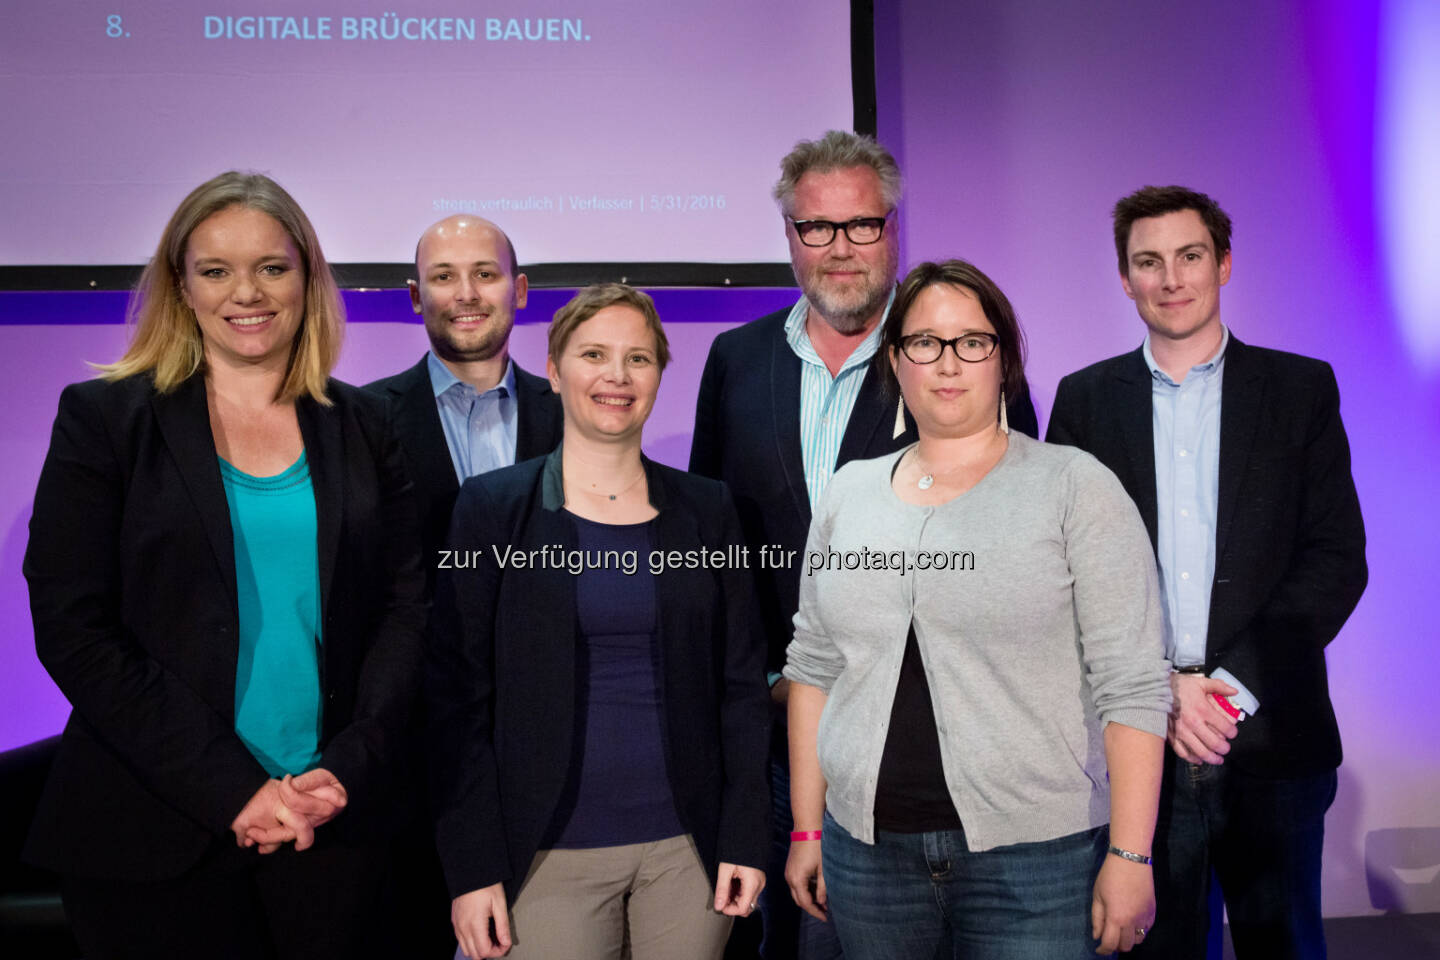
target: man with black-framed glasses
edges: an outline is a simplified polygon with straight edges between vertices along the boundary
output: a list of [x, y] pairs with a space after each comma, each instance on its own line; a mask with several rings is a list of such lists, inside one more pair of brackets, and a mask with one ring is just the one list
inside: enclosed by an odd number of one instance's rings
[[[765, 933], [762, 955], [771, 960], [793, 957], [808, 960], [841, 956], [832, 926], [800, 912], [790, 900], [783, 868], [791, 842], [785, 702], [789, 685], [780, 675], [798, 601], [799, 567], [812, 512], [834, 471], [848, 461], [885, 455], [915, 440], [913, 423], [895, 431], [895, 397], [887, 397], [872, 369], [879, 328], [895, 292], [898, 265], [897, 209], [901, 193], [901, 173], [892, 155], [871, 137], [832, 130], [816, 141], [801, 141], [781, 162], [781, 178], [774, 188], [801, 297], [793, 307], [764, 316], [715, 338], [700, 385], [690, 470], [724, 480], [731, 488], [751, 548], [769, 547], [782, 560], [755, 571], [768, 638], [768, 665], [776, 707], [772, 759], [776, 843], [761, 904]], [[1027, 389], [1007, 404], [1011, 427], [1035, 437], [1039, 428]], [[744, 925], [738, 925], [730, 956], [754, 956], [739, 951]], [[823, 912], [823, 886], [814, 895]]]

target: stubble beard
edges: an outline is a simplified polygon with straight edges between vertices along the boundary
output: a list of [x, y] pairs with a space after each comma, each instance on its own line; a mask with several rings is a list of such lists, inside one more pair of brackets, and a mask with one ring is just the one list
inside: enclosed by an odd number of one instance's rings
[[485, 327], [470, 337], [479, 337], [462, 346], [448, 327], [450, 321], [449, 317], [442, 318], [436, 330], [427, 322], [426, 327], [432, 349], [439, 358], [454, 363], [468, 363], [492, 359], [505, 349], [510, 331], [513, 327], [513, 316], [509, 323], [502, 321], [492, 310], [490, 318]]
[[1187, 318], [1180, 322], [1169, 322], [1161, 315], [1162, 311], [1157, 306], [1154, 317], [1141, 313], [1141, 319], [1151, 334], [1178, 344], [1208, 335], [1215, 337], [1217, 344], [1221, 336], [1219, 317], [1213, 313], [1198, 320]]

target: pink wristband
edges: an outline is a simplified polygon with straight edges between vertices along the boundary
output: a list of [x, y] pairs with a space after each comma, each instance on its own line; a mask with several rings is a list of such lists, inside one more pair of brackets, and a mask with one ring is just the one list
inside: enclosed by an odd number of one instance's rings
[[791, 841], [805, 841], [820, 840], [822, 836], [822, 830], [816, 830], [812, 831], [792, 831], [790, 834]]

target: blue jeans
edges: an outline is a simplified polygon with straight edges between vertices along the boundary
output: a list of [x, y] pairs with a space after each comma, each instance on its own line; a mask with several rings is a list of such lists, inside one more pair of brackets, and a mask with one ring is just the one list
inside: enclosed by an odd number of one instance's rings
[[1325, 814], [1335, 797], [1337, 778], [1335, 771], [1298, 779], [1266, 779], [1245, 774], [1229, 765], [1189, 764], [1167, 749], [1154, 851], [1157, 917], [1153, 930], [1132, 957], [1172, 960], [1205, 960], [1209, 889], [1212, 866], [1223, 892], [1237, 957], [1270, 960], [1323, 960], [1326, 954], [1321, 918], [1321, 861]]
[[967, 849], [963, 830], [911, 834], [876, 831], [876, 843], [868, 846], [852, 837], [827, 814], [822, 842], [822, 855], [831, 911], [847, 960], [960, 960], [1095, 960], [1096, 941], [1090, 937], [1092, 889], [1109, 844], [1106, 826], [1048, 841], [1012, 845], [974, 854]]
[[764, 938], [760, 953], [767, 960], [841, 960], [842, 953], [833, 922], [822, 922], [803, 912], [795, 904], [783, 875], [790, 845], [789, 834], [793, 826], [790, 804], [788, 763], [771, 756], [772, 828], [771, 860], [767, 868], [767, 883], [759, 899], [764, 928]]

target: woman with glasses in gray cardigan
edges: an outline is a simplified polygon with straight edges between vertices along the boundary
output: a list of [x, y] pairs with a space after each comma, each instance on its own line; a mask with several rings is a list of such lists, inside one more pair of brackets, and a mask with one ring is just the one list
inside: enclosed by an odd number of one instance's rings
[[904, 281], [883, 327], [877, 366], [897, 390], [918, 427], [919, 443], [889, 456], [850, 464], [836, 474], [812, 523], [787, 669], [794, 820], [787, 879], [801, 908], [834, 922], [848, 960], [895, 957], [1079, 958], [1131, 948], [1155, 920], [1150, 860], [1170, 696], [1153, 555], [1139, 514], [1113, 475], [1089, 455], [1008, 432], [1001, 413], [1023, 372], [1022, 339], [1013, 309], [995, 283], [967, 262], [922, 263]]

